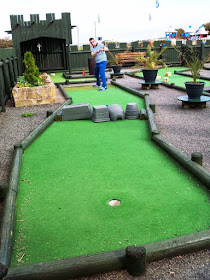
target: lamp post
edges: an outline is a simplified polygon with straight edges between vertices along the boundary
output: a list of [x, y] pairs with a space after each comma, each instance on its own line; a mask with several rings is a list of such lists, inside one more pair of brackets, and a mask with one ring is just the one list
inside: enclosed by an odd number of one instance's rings
[[79, 47], [79, 26], [77, 24], [77, 33], [78, 45], [78, 49]]

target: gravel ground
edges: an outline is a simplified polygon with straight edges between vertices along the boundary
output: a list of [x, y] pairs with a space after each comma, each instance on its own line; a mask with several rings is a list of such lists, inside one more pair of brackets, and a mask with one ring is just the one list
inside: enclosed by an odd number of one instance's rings
[[[199, 109], [183, 109], [180, 101], [177, 100], [177, 97], [186, 94], [184, 92], [168, 88], [160, 85], [158, 90], [151, 90], [147, 91], [150, 95], [151, 102], [156, 104], [156, 111], [155, 116], [158, 127], [161, 131], [161, 135], [178, 148], [189, 156], [192, 152], [199, 151], [203, 153], [203, 165], [210, 173], [210, 149], [209, 145], [210, 133], [210, 104], [207, 103], [207, 108]], [[13, 154], [13, 145], [21, 141], [35, 129], [46, 117], [46, 110], [56, 110], [64, 101], [58, 89], [57, 92], [58, 103], [51, 105], [45, 105], [30, 107], [22, 107], [16, 108], [12, 106], [11, 102], [7, 103], [6, 112], [0, 112], [0, 131], [1, 135], [0, 148], [0, 181], [8, 181]], [[209, 250], [203, 250], [198, 252], [150, 263], [147, 266], [147, 271], [145, 275], [141, 277], [135, 277], [129, 276], [125, 270], [103, 274], [99, 274], [94, 276], [79, 278], [78, 279], [83, 280], [110, 279], [108, 280], [123, 279], [143, 279], [141, 280], [160, 279], [166, 280], [169, 279], [210, 279], [209, 258]], [[122, 79], [116, 79], [119, 83], [145, 93], [146, 92], [141, 90], [141, 86], [138, 79], [126, 76]], [[25, 118], [20, 115], [28, 112], [36, 114], [34, 116]], [[0, 203], [0, 214], [3, 207], [3, 203]], [[111, 73], [106, 73], [108, 79]]]

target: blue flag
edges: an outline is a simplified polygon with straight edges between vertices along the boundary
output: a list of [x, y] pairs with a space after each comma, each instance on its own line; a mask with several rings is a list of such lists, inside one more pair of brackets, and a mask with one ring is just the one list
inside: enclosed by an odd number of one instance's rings
[[152, 18], [150, 12], [149, 15], [149, 20], [150, 22]]
[[159, 0], [156, 0], [156, 8], [160, 7], [159, 6]]

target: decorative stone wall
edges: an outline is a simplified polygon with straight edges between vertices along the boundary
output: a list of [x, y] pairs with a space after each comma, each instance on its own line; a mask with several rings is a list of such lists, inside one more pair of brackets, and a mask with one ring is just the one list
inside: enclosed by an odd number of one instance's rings
[[26, 87], [18, 88], [17, 85], [13, 88], [12, 93], [14, 99], [15, 105], [15, 107], [28, 106], [32, 106], [45, 104], [49, 104], [56, 103], [56, 93], [55, 86], [50, 77], [45, 73], [41, 76], [44, 77], [44, 82], [48, 84], [47, 85], [34, 87]]

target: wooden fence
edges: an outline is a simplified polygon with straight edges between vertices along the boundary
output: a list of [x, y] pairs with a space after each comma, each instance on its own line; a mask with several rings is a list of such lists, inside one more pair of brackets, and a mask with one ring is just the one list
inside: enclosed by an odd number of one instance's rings
[[[83, 45], [83, 50], [78, 50], [78, 47], [74, 45], [75, 46], [71, 46], [70, 54], [71, 70], [88, 69], [88, 60], [91, 56], [90, 51], [90, 45]], [[155, 41], [152, 48], [158, 52], [165, 46], [167, 46], [167, 50], [161, 55], [167, 64], [180, 64], [180, 59], [179, 54], [176, 50], [171, 44], [171, 41], [166, 41], [164, 44], [160, 41]], [[177, 41], [176, 46], [177, 49], [182, 52], [187, 46], [191, 46], [199, 52], [201, 60], [210, 53], [210, 40], [207, 40], [205, 45], [202, 41], [197, 41], [197, 45], [192, 45], [192, 41], [188, 40], [184, 46], [181, 41]], [[139, 41], [131, 42], [131, 47], [130, 51], [137, 52], [146, 52], [149, 43], [150, 42], [146, 41], [141, 44]], [[120, 43], [116, 49], [114, 43], [108, 44], [108, 46], [111, 53], [114, 54], [121, 52], [124, 52], [128, 50], [127, 43]], [[107, 54], [108, 60], [110, 57], [109, 52]]]
[[[7, 101], [11, 96], [11, 91], [17, 80], [18, 74], [18, 64], [23, 62], [19, 62], [13, 48], [6, 49], [0, 49], [0, 112], [5, 110], [5, 105]], [[88, 69], [88, 61], [91, 57], [90, 49], [90, 45], [83, 45], [83, 50], [78, 50], [78, 46], [72, 45], [70, 49], [70, 67], [72, 71], [84, 69]], [[163, 45], [161, 41], [155, 41], [152, 49], [153, 49], [159, 52], [164, 45], [168, 47], [166, 51], [162, 55], [167, 64], [180, 64], [180, 59], [179, 54], [174, 48], [171, 44], [171, 41], [166, 41]], [[197, 45], [191, 47], [197, 50], [200, 55], [201, 60], [210, 53], [210, 40], [207, 40], [205, 44], [202, 43], [202, 41], [197, 41]], [[132, 42], [130, 51], [137, 52], [146, 52], [149, 42], [138, 43], [140, 42], [138, 41]], [[116, 48], [114, 43], [108, 45], [109, 50], [112, 54], [116, 54], [120, 52], [124, 52], [128, 50], [127, 43], [120, 43], [118, 47]], [[181, 52], [187, 47], [181, 43], [181, 41], [177, 41], [176, 48]], [[192, 41], [187, 41], [187, 45], [192, 45]], [[110, 58], [110, 54], [107, 52], [108, 59]]]
[[13, 49], [0, 49], [0, 112], [3, 111], [4, 113], [5, 109], [5, 105], [7, 101], [7, 100], [11, 98], [11, 95], [12, 89], [16, 83], [18, 76], [18, 61]]

